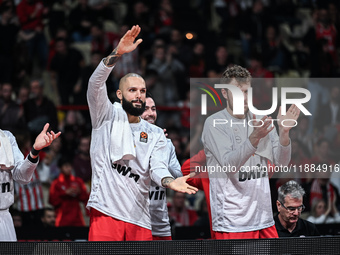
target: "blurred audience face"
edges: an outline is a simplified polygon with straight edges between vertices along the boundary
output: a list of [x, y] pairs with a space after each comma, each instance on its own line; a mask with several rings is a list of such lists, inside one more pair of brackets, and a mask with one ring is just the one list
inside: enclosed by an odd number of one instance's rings
[[91, 141], [90, 137], [82, 137], [80, 140], [80, 142], [78, 146], [79, 153], [80, 153], [84, 155], [89, 156], [90, 146], [90, 141]]
[[201, 43], [196, 43], [193, 50], [194, 54], [199, 56], [203, 55], [204, 51], [204, 45]]
[[12, 215], [12, 216], [14, 227], [22, 227], [22, 217], [19, 215]]
[[1, 90], [2, 97], [5, 102], [7, 102], [11, 101], [12, 91], [12, 85], [9, 83], [4, 83], [1, 88], [2, 92]]
[[315, 207], [315, 216], [318, 217], [322, 215], [326, 212], [326, 204], [324, 200], [320, 200], [319, 203], [318, 201]]
[[266, 35], [267, 39], [268, 40], [270, 41], [275, 40], [276, 34], [275, 28], [273, 26], [269, 26], [266, 31]]
[[175, 29], [173, 31], [172, 29], [171, 36], [171, 41], [174, 43], [180, 43], [182, 40], [182, 36], [179, 30]]
[[227, 59], [228, 55], [227, 49], [225, 47], [221, 46], [219, 46], [216, 51], [216, 55], [217, 59], [221, 59], [223, 60]]
[[329, 157], [329, 143], [327, 141], [323, 141], [323, 143], [322, 141], [318, 148], [319, 158], [327, 160]]
[[55, 211], [51, 209], [48, 209], [44, 211], [44, 215], [41, 218], [41, 220], [44, 226], [47, 227], [54, 227], [55, 225], [56, 216], [55, 215]]
[[19, 89], [18, 98], [18, 103], [21, 104], [25, 103], [29, 98], [30, 91], [28, 87], [22, 87]]
[[37, 80], [35, 80], [31, 82], [30, 87], [30, 94], [32, 98], [38, 98], [42, 96], [43, 94], [43, 89], [39, 81]]
[[175, 192], [172, 200], [172, 204], [176, 209], [180, 209], [185, 207], [185, 203], [186, 195], [184, 193], [176, 192]]
[[95, 67], [97, 67], [97, 66], [100, 62], [102, 58], [102, 55], [98, 53], [93, 53], [91, 56], [91, 65]]
[[61, 40], [60, 40], [56, 42], [55, 45], [55, 50], [57, 54], [65, 55], [67, 52], [67, 47], [65, 41]]
[[319, 10], [319, 22], [323, 24], [324, 25], [328, 25], [330, 22], [330, 17], [328, 12], [327, 9], [323, 9]]
[[62, 165], [61, 165], [60, 169], [61, 173], [62, 173], [66, 176], [70, 176], [72, 172], [73, 168], [72, 164], [70, 162], [66, 162]]
[[155, 103], [153, 99], [149, 97], [147, 98], [146, 99], [146, 105], [144, 113], [141, 116], [142, 118], [151, 124], [155, 124], [157, 117], [157, 115]]
[[309, 119], [307, 117], [303, 117], [298, 121], [298, 125], [297, 127], [302, 134], [306, 133], [308, 129], [309, 125]]
[[166, 48], [161, 47], [157, 47], [154, 51], [154, 57], [159, 60], [162, 61], [166, 60], [165, 59], [165, 54], [166, 56], [165, 49]]
[[58, 152], [61, 150], [62, 144], [61, 139], [57, 139], [53, 141], [53, 143], [49, 146], [49, 150], [51, 151]]

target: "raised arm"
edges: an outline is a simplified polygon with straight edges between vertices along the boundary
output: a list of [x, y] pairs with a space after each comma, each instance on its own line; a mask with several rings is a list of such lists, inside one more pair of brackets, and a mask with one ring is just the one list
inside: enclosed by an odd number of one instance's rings
[[141, 30], [141, 29], [138, 25], [134, 25], [131, 29], [127, 31], [123, 37], [120, 40], [117, 47], [113, 50], [111, 54], [104, 59], [104, 64], [109, 67], [111, 67], [115, 65], [121, 55], [128, 53], [136, 49], [136, 48], [142, 41], [142, 39], [139, 39], [135, 42], [136, 37], [138, 36]]
[[134, 41], [140, 32], [141, 28], [137, 25], [128, 30], [125, 34], [120, 40], [119, 45], [112, 51], [113, 52], [101, 61], [96, 69], [89, 79], [87, 94], [87, 99], [93, 128], [98, 128], [105, 120], [106, 116], [112, 116], [111, 107], [112, 104], [108, 97], [105, 83], [114, 66], [118, 61], [120, 56], [126, 53], [133, 51], [142, 41], [142, 39], [138, 39], [135, 43]]

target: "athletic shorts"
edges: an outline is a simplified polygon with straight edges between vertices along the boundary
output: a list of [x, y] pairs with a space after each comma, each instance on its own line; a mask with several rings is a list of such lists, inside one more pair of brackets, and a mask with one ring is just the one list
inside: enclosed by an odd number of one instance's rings
[[102, 213], [92, 208], [90, 210], [90, 214], [89, 241], [152, 241], [152, 234], [151, 230], [126, 222], [113, 218]]
[[17, 241], [15, 230], [12, 217], [11, 216], [8, 209], [4, 210], [0, 210], [0, 241]]
[[259, 230], [246, 232], [235, 232], [237, 233], [231, 232], [221, 232], [213, 231], [215, 235], [215, 239], [253, 239], [272, 238], [278, 238], [278, 234], [274, 224], [272, 227], [267, 228]]
[[152, 239], [155, 240], [172, 240], [172, 237], [170, 236], [154, 236], [153, 234]]

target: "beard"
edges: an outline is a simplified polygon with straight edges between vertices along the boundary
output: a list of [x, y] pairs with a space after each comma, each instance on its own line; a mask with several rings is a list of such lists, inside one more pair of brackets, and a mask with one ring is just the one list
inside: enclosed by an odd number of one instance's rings
[[[230, 99], [227, 93], [227, 106], [232, 110], [230, 111], [234, 112], [233, 105], [233, 104]], [[244, 107], [244, 114], [247, 115], [249, 111], [249, 108], [246, 104]], [[233, 114], [234, 116], [234, 113]]]
[[[122, 100], [122, 108], [129, 114], [134, 116], [138, 116], [142, 115], [145, 110], [145, 108], [146, 102], [142, 102], [141, 100], [133, 100], [130, 102], [125, 99], [123, 95]], [[134, 106], [133, 107], [133, 103], [135, 103], [135, 102], [140, 102], [142, 107], [138, 108]]]

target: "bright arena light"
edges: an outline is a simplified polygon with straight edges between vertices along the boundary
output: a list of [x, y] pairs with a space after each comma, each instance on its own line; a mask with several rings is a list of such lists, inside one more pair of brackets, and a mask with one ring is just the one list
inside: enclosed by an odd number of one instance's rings
[[193, 39], [193, 37], [194, 37], [192, 33], [186, 33], [186, 38], [189, 40]]

